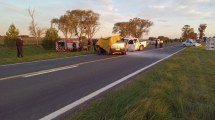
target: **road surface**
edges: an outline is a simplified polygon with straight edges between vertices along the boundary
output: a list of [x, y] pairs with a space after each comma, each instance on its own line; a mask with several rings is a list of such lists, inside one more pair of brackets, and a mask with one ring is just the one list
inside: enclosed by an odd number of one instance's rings
[[108, 55], [110, 56], [102, 55], [89, 55], [77, 57], [70, 57], [62, 59], [58, 59], [41, 61], [24, 63], [20, 64], [4, 65], [0, 66], [0, 120], [20, 120], [43, 119], [48, 119], [55, 114], [53, 118], [58, 117], [62, 112], [64, 107], [72, 104], [78, 100], [80, 103], [80, 99], [92, 94], [96, 91], [100, 90], [106, 86], [111, 84], [123, 78], [125, 80], [130, 77], [125, 77], [139, 70], [143, 71], [145, 67], [150, 65], [154, 65], [153, 63], [164, 60], [168, 56], [184, 49], [178, 45], [169, 45], [162, 48], [155, 49], [154, 47], [145, 48], [145, 51], [141, 52], [128, 52], [127, 55]]

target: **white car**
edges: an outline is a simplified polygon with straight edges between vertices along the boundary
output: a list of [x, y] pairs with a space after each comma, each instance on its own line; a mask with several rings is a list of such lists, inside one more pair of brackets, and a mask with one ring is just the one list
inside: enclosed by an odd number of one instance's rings
[[198, 43], [195, 41], [191, 39], [189, 39], [182, 43], [182, 46], [186, 47], [197, 46], [195, 47], [203, 46], [199, 43]]

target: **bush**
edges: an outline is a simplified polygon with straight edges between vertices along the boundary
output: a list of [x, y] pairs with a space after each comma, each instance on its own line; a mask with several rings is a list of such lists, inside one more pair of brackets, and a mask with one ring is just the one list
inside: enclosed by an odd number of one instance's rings
[[54, 50], [55, 48], [55, 44], [58, 39], [59, 39], [58, 32], [56, 29], [52, 28], [51, 28], [47, 30], [46, 33], [46, 34], [43, 40], [42, 41], [42, 45], [44, 49], [50, 50]]
[[14, 37], [14, 38], [5, 37], [4, 40], [4, 45], [7, 47], [15, 47], [16, 45], [16, 39], [18, 39]]
[[17, 39], [19, 34], [19, 30], [16, 28], [14, 24], [11, 24], [9, 27], [8, 31], [6, 33], [6, 37], [4, 39], [4, 45], [8, 47], [15, 47], [16, 45], [16, 39]]

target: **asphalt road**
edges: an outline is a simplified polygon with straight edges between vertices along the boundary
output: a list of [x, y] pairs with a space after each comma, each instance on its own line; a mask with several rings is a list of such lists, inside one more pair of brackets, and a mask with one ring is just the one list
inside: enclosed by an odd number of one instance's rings
[[40, 119], [51, 113], [60, 109], [108, 85], [140, 69], [145, 67], [170, 55], [178, 51], [184, 49], [178, 45], [169, 45], [164, 47], [161, 49], [156, 49], [153, 47], [145, 48], [145, 51], [141, 52], [128, 52], [126, 56], [116, 55], [89, 55], [77, 57], [72, 57], [63, 59], [59, 59], [42, 61], [19, 64], [0, 66], [0, 120], [29, 120]]

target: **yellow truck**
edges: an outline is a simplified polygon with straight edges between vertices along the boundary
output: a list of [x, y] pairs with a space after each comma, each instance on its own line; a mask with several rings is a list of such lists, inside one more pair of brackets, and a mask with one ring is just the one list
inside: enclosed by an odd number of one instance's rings
[[100, 38], [97, 42], [96, 44], [97, 48], [97, 53], [100, 54], [108, 54], [121, 53], [122, 55], [126, 55], [127, 48], [127, 44], [121, 36], [117, 35], [118, 36], [113, 36], [105, 38]]

